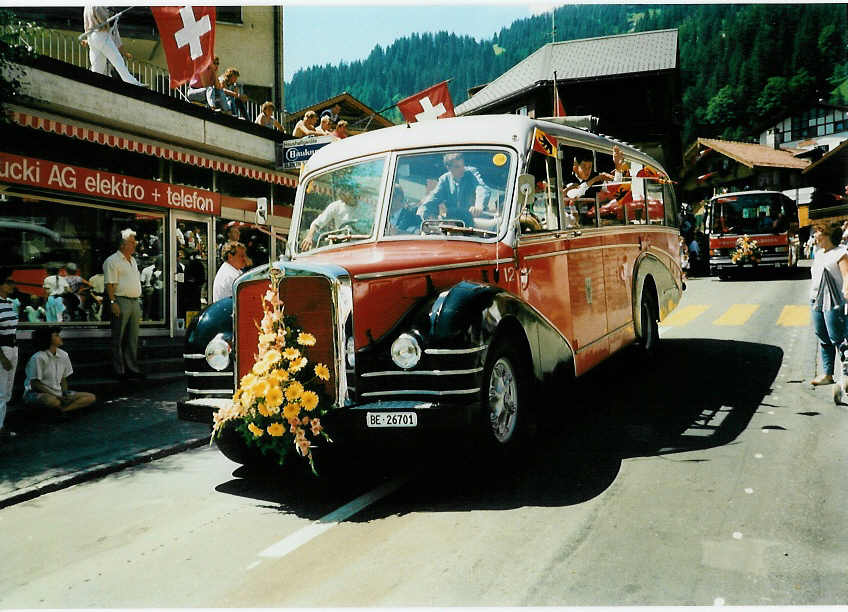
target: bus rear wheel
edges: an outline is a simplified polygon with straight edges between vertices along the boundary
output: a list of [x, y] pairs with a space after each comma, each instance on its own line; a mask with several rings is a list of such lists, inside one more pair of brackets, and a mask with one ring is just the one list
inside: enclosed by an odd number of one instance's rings
[[645, 287], [643, 290], [640, 308], [641, 326], [641, 345], [643, 352], [649, 355], [655, 354], [658, 350], [660, 338], [659, 334], [658, 325], [659, 315], [657, 302], [655, 297], [649, 288]]

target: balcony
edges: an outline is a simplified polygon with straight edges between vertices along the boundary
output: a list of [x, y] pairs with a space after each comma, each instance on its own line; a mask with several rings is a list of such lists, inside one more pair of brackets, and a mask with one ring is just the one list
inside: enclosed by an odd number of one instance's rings
[[[21, 83], [20, 102], [23, 107], [45, 111], [64, 119], [70, 118], [86, 124], [107, 127], [163, 142], [184, 146], [267, 166], [275, 162], [274, 143], [283, 139], [282, 133], [210, 109], [206, 105], [188, 101], [185, 96], [186, 86], [170, 90], [168, 72], [155, 64], [132, 58], [127, 60], [128, 69], [146, 85], [146, 89], [127, 84], [118, 79], [90, 72], [87, 48], [81, 45], [76, 36], [54, 31], [42, 30], [28, 37], [17, 35], [34, 56], [12, 67]], [[259, 112], [260, 103], [250, 99], [246, 104], [249, 116], [255, 117]]]

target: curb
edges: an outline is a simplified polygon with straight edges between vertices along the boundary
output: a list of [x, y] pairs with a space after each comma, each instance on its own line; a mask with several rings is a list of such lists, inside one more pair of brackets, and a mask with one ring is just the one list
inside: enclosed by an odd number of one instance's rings
[[93, 466], [84, 470], [54, 477], [34, 485], [16, 490], [0, 500], [0, 509], [36, 498], [47, 493], [54, 492], [78, 484], [120, 471], [126, 468], [160, 459], [183, 451], [202, 446], [209, 443], [210, 435], [199, 438], [194, 438], [169, 446], [152, 449], [140, 452], [128, 458], [110, 463], [105, 463]]

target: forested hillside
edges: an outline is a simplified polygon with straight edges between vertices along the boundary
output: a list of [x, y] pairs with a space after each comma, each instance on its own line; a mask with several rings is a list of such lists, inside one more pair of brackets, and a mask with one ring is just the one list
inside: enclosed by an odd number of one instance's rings
[[[846, 46], [848, 42], [848, 9], [845, 4], [765, 4], [743, 5], [708, 4], [704, 5], [581, 5], [558, 7], [554, 14], [558, 41], [678, 27], [683, 95], [683, 137], [686, 144], [698, 136], [744, 139], [753, 137], [771, 113], [820, 99], [846, 104], [846, 86], [837, 89], [848, 77]], [[403, 37], [384, 49], [377, 45], [366, 60], [314, 67], [298, 71], [286, 86], [286, 106], [291, 112], [347, 90], [377, 111], [432, 84], [448, 79], [455, 105], [467, 99], [467, 88], [487, 83], [551, 40], [551, 13], [515, 21], [490, 40], [480, 41], [444, 32]], [[398, 121], [399, 116], [393, 108], [385, 114]]]

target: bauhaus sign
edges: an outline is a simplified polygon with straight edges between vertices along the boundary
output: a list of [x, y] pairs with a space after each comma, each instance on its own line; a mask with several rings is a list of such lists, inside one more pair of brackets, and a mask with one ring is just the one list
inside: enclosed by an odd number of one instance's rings
[[329, 136], [323, 136], [319, 137], [309, 137], [298, 139], [283, 141], [280, 146], [277, 164], [277, 169], [290, 169], [297, 168], [306, 161], [319, 149], [333, 141], [333, 138]]
[[213, 215], [221, 215], [221, 194], [203, 190], [117, 174], [0, 152], [0, 182], [32, 186], [127, 202], [171, 208]]

